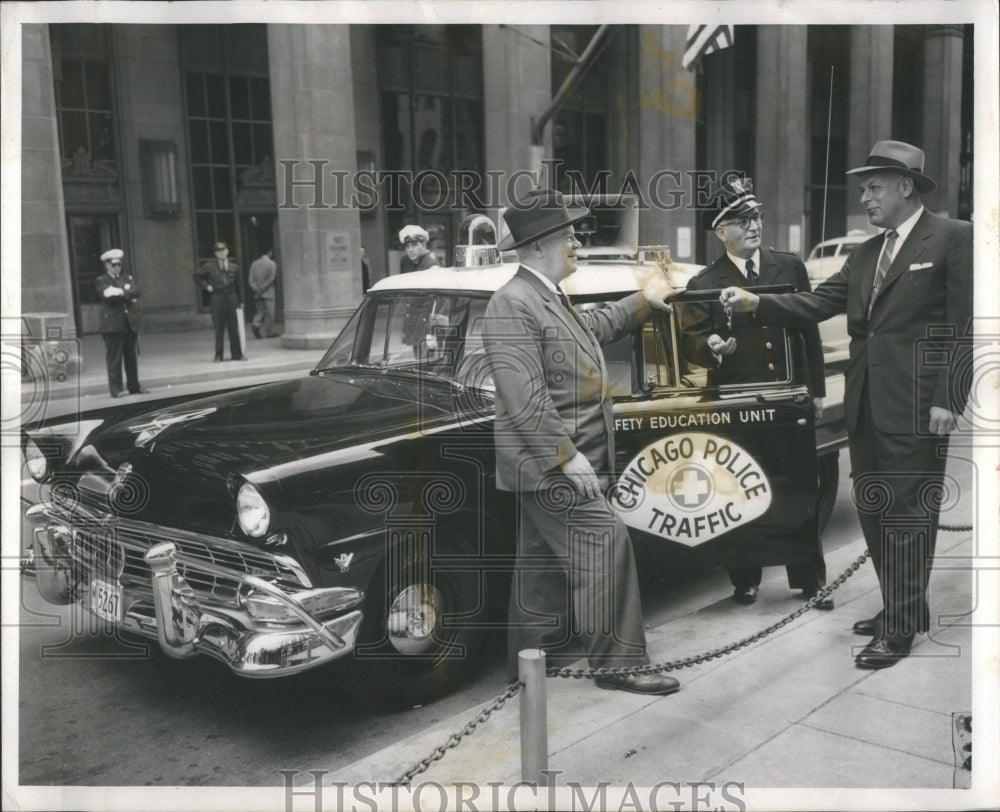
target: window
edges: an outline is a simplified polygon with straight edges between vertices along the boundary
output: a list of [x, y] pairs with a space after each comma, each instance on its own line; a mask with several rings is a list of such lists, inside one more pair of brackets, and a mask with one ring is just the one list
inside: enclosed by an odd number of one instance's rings
[[61, 156], [71, 160], [74, 167], [87, 166], [93, 161], [115, 161], [112, 111], [107, 64], [89, 59], [62, 58], [60, 68], [61, 79], [55, 82], [56, 103], [59, 126]]

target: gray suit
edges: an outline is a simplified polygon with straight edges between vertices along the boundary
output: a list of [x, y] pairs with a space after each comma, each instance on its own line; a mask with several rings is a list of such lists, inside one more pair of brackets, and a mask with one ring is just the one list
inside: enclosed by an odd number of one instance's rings
[[612, 401], [600, 346], [636, 330], [651, 311], [643, 293], [637, 293], [607, 307], [575, 315], [535, 274], [522, 267], [492, 298], [486, 310], [484, 340], [496, 387], [495, 439], [498, 488], [518, 493], [518, 571], [511, 592], [509, 646], [512, 666], [520, 648], [554, 647], [569, 641], [571, 616], [593, 667], [611, 667], [646, 663], [645, 642], [633, 552], [627, 530], [603, 497], [585, 499], [559, 467], [578, 452], [586, 457], [605, 486], [612, 481], [614, 458]]

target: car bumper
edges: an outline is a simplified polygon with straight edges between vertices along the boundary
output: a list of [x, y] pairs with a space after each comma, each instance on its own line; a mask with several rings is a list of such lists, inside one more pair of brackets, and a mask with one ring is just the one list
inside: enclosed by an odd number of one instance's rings
[[[122, 520], [107, 521], [84, 510], [43, 502], [28, 509], [25, 514], [32, 526], [37, 588], [44, 599], [53, 604], [77, 604], [114, 626], [158, 641], [165, 654], [181, 660], [201, 653], [225, 662], [234, 672], [251, 677], [273, 677], [298, 672], [352, 653], [363, 613], [358, 608], [365, 597], [360, 591], [341, 587], [316, 589], [293, 560], [267, 554], [239, 543]], [[232, 562], [246, 562], [256, 573], [232, 566]]]

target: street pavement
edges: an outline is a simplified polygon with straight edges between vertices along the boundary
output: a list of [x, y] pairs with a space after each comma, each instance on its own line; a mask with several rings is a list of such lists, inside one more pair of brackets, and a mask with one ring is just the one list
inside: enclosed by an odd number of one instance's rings
[[[976, 596], [975, 536], [967, 532], [941, 532], [932, 582], [933, 630], [919, 637], [913, 654], [892, 668], [874, 672], [857, 668], [852, 657], [867, 640], [851, 634], [852, 621], [873, 615], [880, 605], [877, 581], [868, 562], [835, 592], [837, 608], [831, 612], [809, 611], [772, 634], [723, 657], [673, 673], [683, 684], [679, 694], [657, 698], [596, 689], [588, 679], [546, 679], [548, 764], [558, 788], [599, 785], [649, 787], [662, 783], [727, 785], [750, 808], [801, 808], [805, 797], [813, 809], [878, 806], [885, 797], [869, 791], [895, 789], [890, 804], [898, 808], [975, 808], [982, 789], [994, 794], [998, 785], [996, 761], [977, 760], [975, 793], [969, 789], [971, 774], [963, 768], [962, 735], [955, 732], [958, 716], [971, 713], [974, 697], [986, 708], [995, 708], [997, 628], [975, 628], [969, 618]], [[151, 398], [304, 374], [319, 360], [323, 351], [286, 349], [278, 339], [248, 339], [248, 362], [213, 363], [211, 330], [143, 335], [139, 375]], [[682, 599], [669, 621], [647, 631], [654, 662], [672, 661], [728, 645], [774, 623], [790, 611], [781, 568], [767, 568], [757, 604], [739, 608], [726, 596], [707, 606], [693, 597]], [[413, 783], [511, 785], [521, 780], [519, 701], [516, 696], [413, 779]], [[348, 766], [331, 763], [323, 784], [393, 781], [478, 716], [484, 706], [474, 706]], [[44, 397], [52, 406], [90, 408], [119, 402], [108, 398], [101, 336], [80, 338], [81, 372], [67, 383], [22, 388], [22, 409]], [[974, 501], [968, 464], [957, 475], [962, 486], [960, 503], [942, 516], [945, 523], [970, 524]], [[831, 580], [864, 552], [859, 538], [827, 555]], [[987, 717], [979, 727], [983, 749], [995, 755], [996, 722]], [[932, 789], [931, 803], [906, 794]], [[814, 788], [830, 788], [818, 799]], [[309, 785], [307, 774], [294, 783]]]

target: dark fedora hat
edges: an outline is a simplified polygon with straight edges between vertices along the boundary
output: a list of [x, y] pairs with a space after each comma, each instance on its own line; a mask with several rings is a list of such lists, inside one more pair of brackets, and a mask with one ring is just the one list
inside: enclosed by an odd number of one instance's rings
[[864, 166], [848, 170], [846, 174], [862, 174], [880, 171], [893, 171], [912, 178], [922, 193], [929, 193], [937, 187], [935, 181], [923, 173], [925, 158], [924, 151], [905, 142], [886, 140], [877, 142], [872, 149]]
[[503, 216], [510, 233], [502, 239], [498, 247], [502, 251], [514, 249], [551, 234], [568, 225], [575, 224], [590, 214], [587, 207], [567, 207], [562, 194], [557, 191], [548, 189], [535, 189], [506, 209]]
[[734, 173], [727, 173], [723, 177], [711, 196], [709, 207], [702, 210], [701, 216], [702, 228], [712, 232], [719, 223], [751, 213], [760, 209], [762, 205], [753, 193], [753, 183], [751, 179]]

